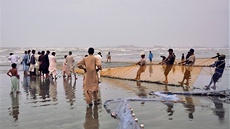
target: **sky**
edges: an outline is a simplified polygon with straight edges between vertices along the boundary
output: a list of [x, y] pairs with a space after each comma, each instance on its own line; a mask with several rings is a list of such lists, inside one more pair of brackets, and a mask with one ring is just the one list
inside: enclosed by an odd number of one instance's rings
[[156, 46], [173, 47], [190, 47], [194, 46], [213, 47], [229, 47], [229, 0], [1, 0], [1, 47], [108, 47], [124, 45], [133, 45], [143, 47], [152, 47]]

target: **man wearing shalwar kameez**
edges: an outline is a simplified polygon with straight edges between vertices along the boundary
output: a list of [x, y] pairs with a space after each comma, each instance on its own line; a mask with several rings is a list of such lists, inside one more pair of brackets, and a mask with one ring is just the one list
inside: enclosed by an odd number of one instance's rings
[[56, 61], [57, 63], [56, 59], [56, 55], [55, 57], [56, 53], [54, 51], [53, 53], [52, 51], [51, 56], [49, 56], [49, 63], [50, 61], [49, 69], [50, 75], [53, 77], [51, 78], [56, 80], [57, 78], [56, 76], [57, 72], [56, 74], [57, 70]]
[[[97, 72], [99, 70], [101, 70], [101, 65], [100, 60], [93, 55], [94, 51], [94, 49], [93, 48], [89, 48], [88, 51], [89, 55], [81, 60], [77, 63], [78, 68], [82, 69], [86, 72], [84, 82], [83, 82], [85, 86], [85, 91], [86, 103], [90, 106], [92, 106], [92, 100], [94, 100], [94, 104], [96, 105], [100, 102], [96, 101], [98, 100], [98, 94], [99, 86], [98, 81], [99, 83]], [[97, 70], [96, 68], [97, 65]]]

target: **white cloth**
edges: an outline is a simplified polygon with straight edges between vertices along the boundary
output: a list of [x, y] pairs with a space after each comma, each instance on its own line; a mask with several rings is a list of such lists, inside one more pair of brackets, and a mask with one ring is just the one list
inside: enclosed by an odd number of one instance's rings
[[11, 62], [12, 65], [13, 63], [18, 64], [18, 62], [20, 58], [19, 56], [15, 55], [10, 55], [8, 58]]
[[187, 60], [189, 63], [187, 65], [193, 66], [195, 63], [195, 58], [196, 60], [195, 55], [191, 55]]
[[94, 56], [99, 59], [100, 63], [102, 61], [102, 57], [98, 54]]
[[50, 62], [49, 69], [50, 73], [53, 73], [51, 74], [56, 75], [57, 68], [56, 64], [57, 60], [56, 62], [56, 57], [52, 55], [50, 55], [49, 58], [49, 64]]

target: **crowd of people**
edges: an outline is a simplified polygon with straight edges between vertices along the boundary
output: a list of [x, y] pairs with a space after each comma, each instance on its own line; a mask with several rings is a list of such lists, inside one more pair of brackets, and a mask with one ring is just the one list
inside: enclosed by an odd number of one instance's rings
[[[94, 48], [88, 48], [88, 55], [85, 55], [80, 61], [76, 62], [75, 61], [71, 51], [69, 51], [68, 55], [64, 55], [63, 59], [62, 70], [62, 75], [64, 79], [66, 77], [71, 79], [73, 74], [76, 81], [77, 77], [75, 69], [75, 63], [79, 69], [83, 69], [85, 72], [83, 82], [84, 92], [86, 99], [86, 104], [90, 105], [99, 103], [98, 100], [98, 86], [100, 82], [100, 72], [102, 69], [102, 55], [100, 51], [94, 56]], [[45, 51], [38, 51], [36, 55], [36, 50], [29, 50], [24, 52], [24, 55], [21, 60], [21, 63], [19, 63], [20, 57], [11, 53], [8, 59], [11, 61], [12, 67], [6, 74], [11, 77], [12, 86], [11, 91], [15, 90], [19, 92], [18, 83], [19, 76], [17, 68], [18, 64], [22, 64], [23, 68], [23, 72], [24, 76], [40, 76], [43, 78], [50, 78], [56, 80], [57, 78], [57, 61], [55, 52], [51, 52], [51, 56], [49, 50]], [[180, 65], [185, 65], [186, 67], [182, 81], [178, 82], [181, 85], [188, 82], [191, 77], [192, 68], [195, 63], [196, 58], [194, 53], [195, 49], [190, 49], [187, 54], [185, 58], [183, 53], [180, 61], [182, 62], [176, 63]], [[212, 83], [214, 83], [213, 89], [217, 88], [216, 87], [216, 83], [222, 75], [224, 71], [225, 65], [225, 55], [219, 53], [214, 57], [219, 59], [213, 64], [208, 67], [216, 67], [215, 72], [208, 86], [206, 86], [206, 89], [209, 89]], [[165, 65], [164, 73], [165, 79], [162, 83], [168, 83], [168, 75], [172, 68], [175, 63], [176, 57], [174, 53], [173, 49], [169, 48], [168, 51], [168, 57], [162, 56], [162, 60], [159, 64]], [[135, 64], [140, 66], [137, 72], [135, 80], [141, 80], [141, 73], [145, 72], [147, 63], [145, 59], [145, 54], [141, 54], [141, 60]], [[152, 64], [153, 54], [150, 50], [148, 58], [149, 58], [150, 64]], [[111, 62], [111, 55], [109, 51], [107, 55], [107, 62]]]
[[[57, 63], [56, 54], [55, 52], [51, 52], [51, 56], [49, 50], [45, 51], [39, 51], [38, 50], [37, 55], [35, 50], [27, 50], [29, 51], [25, 51], [23, 56], [20, 62], [19, 63], [20, 57], [11, 53], [9, 54], [11, 55], [7, 58], [11, 61], [11, 65], [12, 67], [7, 73], [7, 75], [11, 77], [12, 86], [11, 89], [11, 93], [13, 93], [13, 91], [17, 91], [19, 94], [19, 76], [17, 66], [20, 64], [23, 66], [23, 75], [32, 77], [39, 76], [44, 79], [46, 79], [44, 78], [56, 80], [57, 78]], [[102, 56], [101, 52], [98, 52], [98, 54], [94, 56], [94, 48], [89, 48], [88, 53], [84, 58], [77, 63], [77, 67], [84, 70], [85, 72], [83, 83], [84, 91], [86, 99], [86, 103], [91, 106], [92, 105], [92, 101], [94, 101], [94, 105], [99, 103], [98, 94], [98, 88], [100, 76], [101, 64], [101, 60]], [[77, 77], [75, 69], [75, 64], [76, 64], [73, 54], [72, 56], [72, 51], [69, 51], [68, 55], [65, 55], [64, 58], [62, 68], [62, 72], [63, 78], [67, 77], [68, 79], [72, 79], [73, 74], [76, 81]], [[107, 54], [108, 61], [110, 62], [111, 60], [111, 54], [109, 58]]]

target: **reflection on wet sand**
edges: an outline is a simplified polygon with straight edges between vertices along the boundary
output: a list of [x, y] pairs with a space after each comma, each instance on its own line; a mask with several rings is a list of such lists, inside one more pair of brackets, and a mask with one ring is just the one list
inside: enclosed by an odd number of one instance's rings
[[145, 90], [146, 88], [142, 86], [140, 81], [137, 81], [136, 84], [139, 91], [137, 94], [138, 96], [142, 98], [146, 98], [147, 96], [147, 94]]
[[[24, 76], [23, 79], [23, 86], [24, 90], [26, 93], [26, 99], [31, 100], [29, 103], [32, 103], [37, 104], [39, 105], [34, 105], [31, 107], [44, 106], [55, 105], [58, 103], [50, 103], [52, 99], [53, 102], [57, 101], [57, 84], [56, 80], [53, 80], [49, 78], [42, 78], [38, 76], [34, 77], [35, 76]], [[47, 103], [44, 103], [45, 102]]]
[[171, 120], [173, 119], [172, 115], [174, 114], [173, 105], [174, 107], [174, 102], [163, 102], [167, 107], [166, 111], [169, 117], [168, 119]]
[[[137, 81], [136, 84], [139, 91], [139, 93], [137, 93], [138, 96], [142, 98], [147, 98], [147, 93], [146, 95], [145, 87], [141, 86], [141, 82], [139, 81]], [[142, 102], [141, 103], [141, 104], [145, 104], [145, 101], [144, 101]]]
[[66, 97], [67, 101], [70, 105], [71, 106], [74, 104], [75, 100], [75, 91], [76, 85], [76, 81], [74, 78], [74, 82], [72, 86], [72, 79], [70, 78], [64, 78], [63, 80], [63, 84]]
[[[186, 95], [185, 98], [185, 103], [184, 101], [183, 105], [186, 109], [186, 110], [188, 113], [188, 117], [189, 119], [193, 119], [194, 118], [193, 114], [195, 111], [195, 107], [192, 97], [188, 95]], [[185, 90], [183, 91], [188, 91], [188, 90], [183, 88]]]
[[30, 76], [25, 76], [24, 75], [22, 84], [24, 89], [24, 90], [27, 94], [28, 96], [30, 89]]
[[46, 98], [50, 98], [49, 90], [50, 80], [49, 78], [45, 78], [47, 79], [42, 79], [40, 82], [40, 94], [39, 94], [42, 98], [45, 102], [46, 100]]
[[149, 77], [151, 77], [153, 72], [152, 64], [151, 64], [147, 67], [149, 67]]
[[10, 94], [11, 98], [11, 103], [12, 101], [11, 106], [10, 116], [11, 114], [16, 122], [18, 120], [19, 112], [19, 94], [15, 94], [14, 96], [14, 94]]
[[50, 93], [50, 97], [53, 101], [57, 101], [57, 84], [56, 80], [51, 80], [50, 82], [50, 86], [49, 90], [50, 88], [50, 92], [49, 95]]
[[218, 116], [220, 122], [224, 122], [225, 114], [225, 110], [223, 104], [223, 103], [219, 98], [215, 96], [211, 96], [210, 99], [213, 101], [215, 108], [212, 108], [213, 112], [216, 116]]
[[34, 99], [36, 99], [36, 88], [37, 90], [36, 85], [36, 77], [30, 77], [30, 86], [31, 90], [30, 88], [31, 97]]
[[86, 112], [85, 117], [84, 128], [87, 129], [99, 129], [99, 121], [98, 110], [98, 106], [95, 106], [91, 107], [93, 106], [89, 106], [87, 107], [86, 108]]

